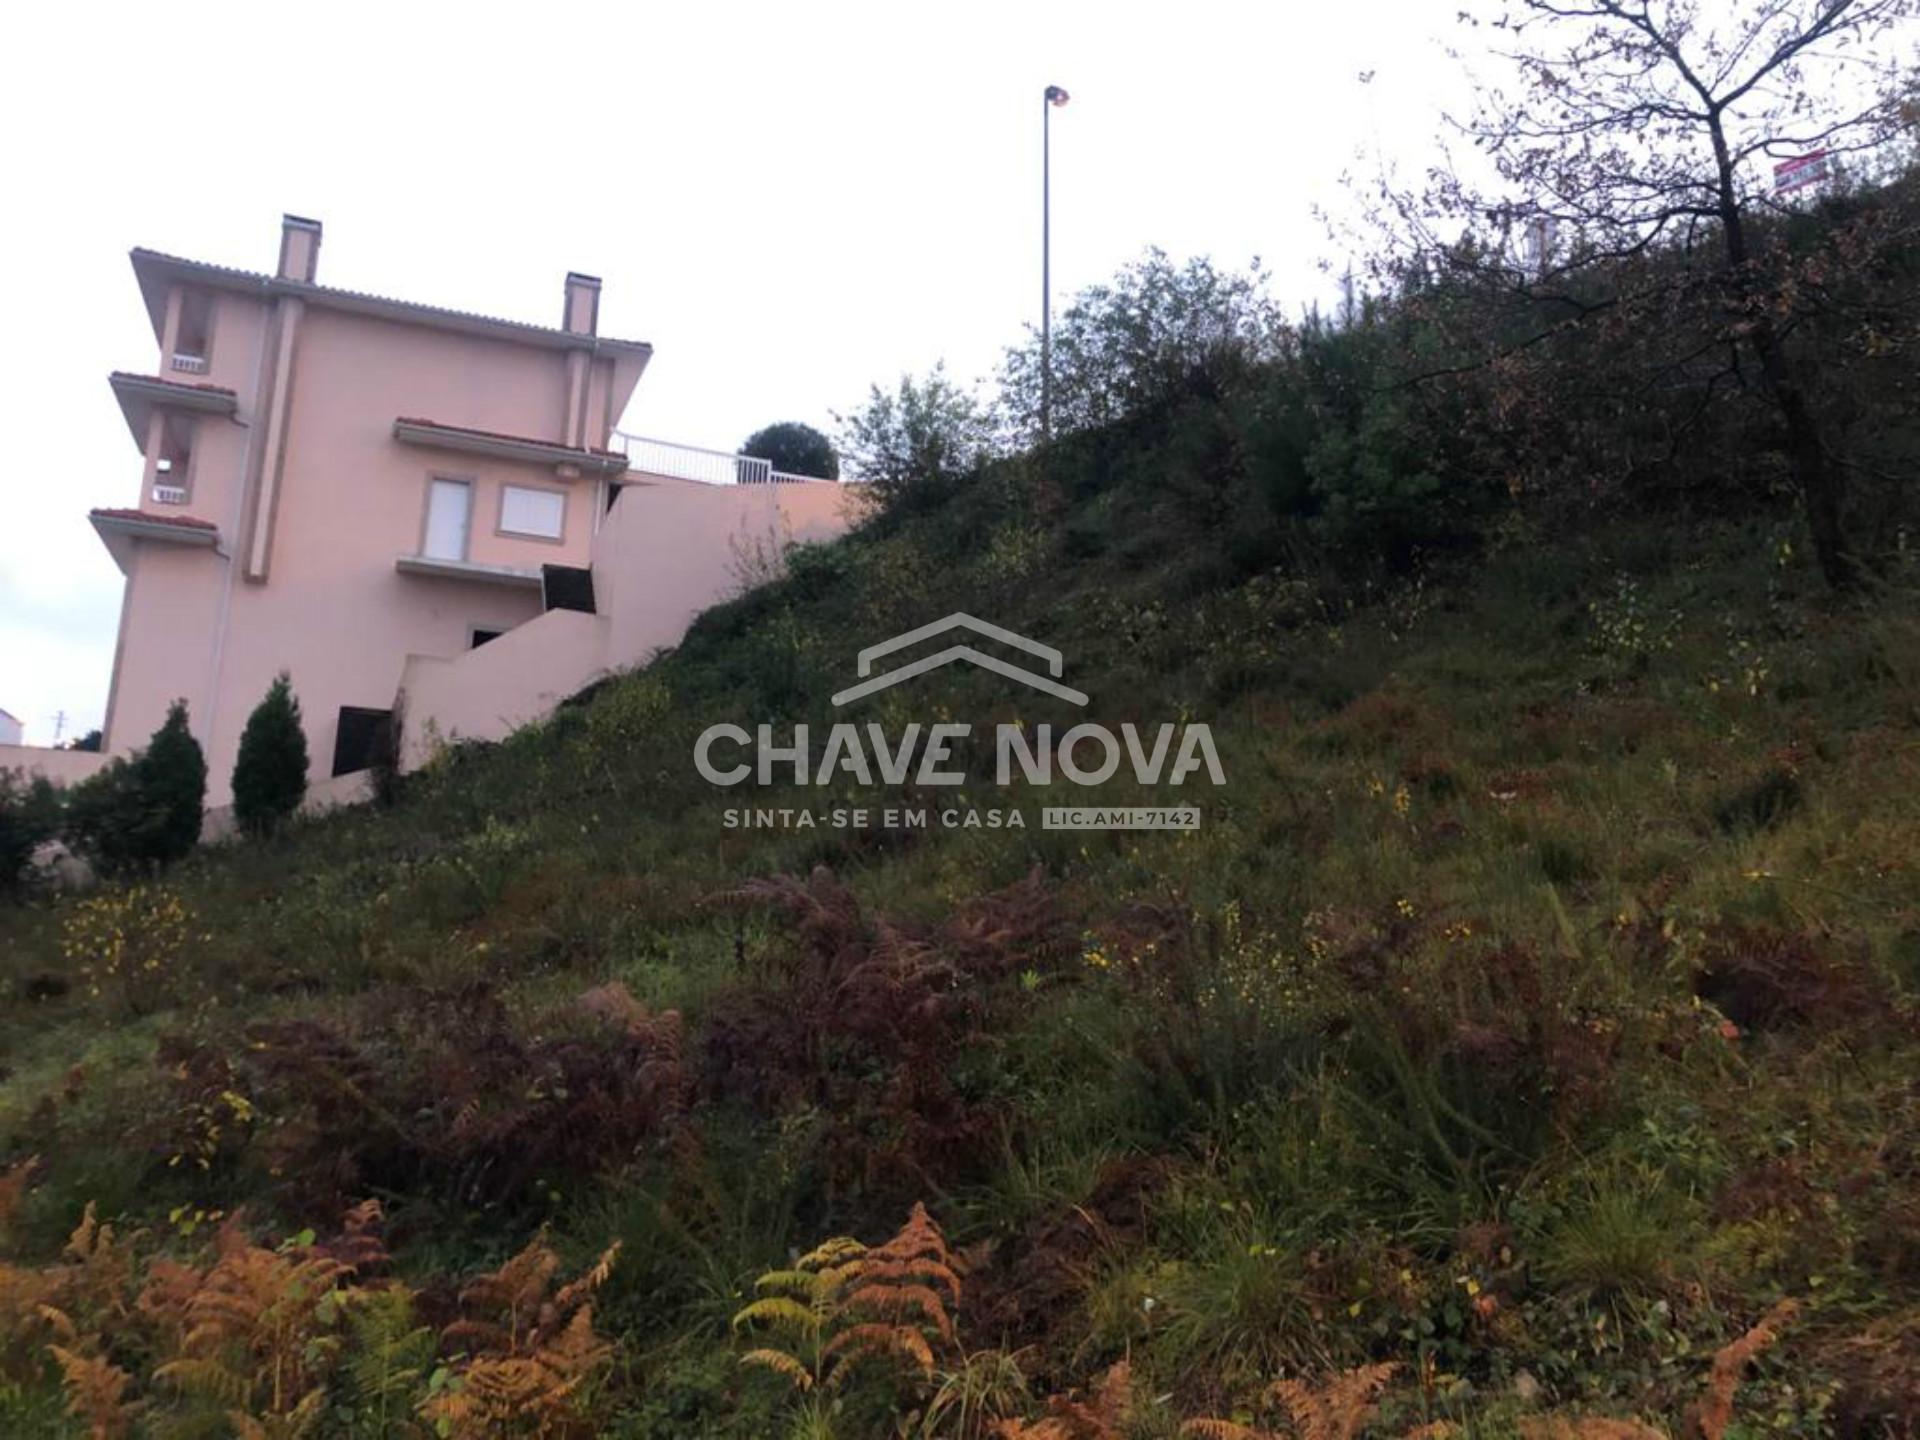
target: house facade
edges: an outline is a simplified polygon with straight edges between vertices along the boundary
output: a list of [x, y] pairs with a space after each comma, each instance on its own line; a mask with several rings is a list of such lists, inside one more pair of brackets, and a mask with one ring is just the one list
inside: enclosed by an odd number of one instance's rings
[[313, 786], [363, 771], [400, 732], [410, 765], [450, 739], [492, 737], [540, 715], [585, 683], [676, 641], [695, 613], [737, 589], [736, 553], [756, 535], [824, 539], [847, 524], [840, 486], [773, 475], [753, 462], [618, 436], [614, 427], [652, 357], [649, 345], [598, 334], [599, 280], [568, 274], [557, 327], [546, 328], [326, 287], [319, 282], [320, 223], [286, 216], [274, 271], [258, 274], [136, 249], [131, 259], [156, 340], [152, 369], [110, 376], [141, 470], [136, 503], [92, 510], [91, 522], [126, 578], [102, 749], [108, 756], [143, 747], [175, 697], [184, 698], [209, 764], [208, 805], [225, 806], [243, 724], [278, 672], [288, 670], [304, 711]]

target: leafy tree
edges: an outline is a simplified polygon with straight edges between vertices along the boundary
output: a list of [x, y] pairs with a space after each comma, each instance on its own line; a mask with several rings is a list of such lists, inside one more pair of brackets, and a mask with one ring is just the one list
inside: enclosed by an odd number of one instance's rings
[[991, 452], [991, 423], [973, 396], [950, 380], [941, 364], [922, 378], [903, 375], [891, 393], [873, 385], [866, 406], [850, 416], [838, 417], [843, 428], [842, 449], [883, 510], [921, 509], [947, 493]]
[[836, 481], [840, 475], [839, 458], [827, 436], [812, 427], [800, 422], [779, 422], [758, 430], [741, 446], [739, 454], [768, 460], [775, 471]]
[[1461, 126], [1492, 167], [1443, 166], [1425, 193], [1391, 198], [1425, 256], [1514, 303], [1472, 341], [1509, 393], [1532, 375], [1543, 392], [1566, 382], [1537, 363], [1557, 334], [1577, 328], [1613, 347], [1599, 383], [1632, 377], [1634, 393], [1617, 394], [1620, 422], [1631, 428], [1638, 410], [1656, 404], [1683, 429], [1712, 422], [1727, 398], [1752, 399], [1772, 412], [1784, 469], [1798, 495], [1821, 570], [1836, 589], [1858, 578], [1843, 505], [1849, 468], [1835, 412], [1816, 403], [1815, 321], [1900, 238], [1900, 228], [1858, 217], [1801, 246], [1772, 187], [1774, 161], [1823, 150], [1831, 167], [1880, 150], [1903, 125], [1897, 57], [1909, 52], [1916, 0], [1746, 0], [1723, 11], [1694, 0], [1499, 0], [1485, 22], [1500, 34], [1522, 89], [1483, 85], [1475, 115]]
[[291, 689], [289, 674], [283, 671], [275, 678], [261, 702], [253, 709], [243, 731], [232, 777], [234, 815], [241, 828], [256, 837], [270, 833], [298, 809], [306, 790], [309, 759], [299, 704]]
[[[1244, 274], [1221, 270], [1203, 256], [1177, 266], [1164, 252], [1155, 249], [1121, 270], [1112, 281], [1080, 291], [1053, 326], [1051, 344], [1051, 427], [1055, 436], [1100, 427], [1199, 389], [1219, 392], [1245, 373], [1251, 363], [1278, 354], [1286, 329], [1280, 311], [1265, 291], [1265, 278], [1257, 260]], [[1000, 378], [1004, 423], [1014, 439], [1028, 441], [1039, 439], [1042, 359], [1037, 335], [1007, 353]]]
[[198, 842], [204, 817], [206, 766], [201, 748], [190, 732], [185, 700], [176, 700], [146, 749], [129, 759], [122, 756], [69, 790], [65, 823], [71, 841], [104, 869], [123, 872], [162, 865], [186, 856]]
[[66, 748], [75, 751], [97, 753], [101, 750], [103, 741], [102, 731], [96, 728], [88, 731], [68, 744]]

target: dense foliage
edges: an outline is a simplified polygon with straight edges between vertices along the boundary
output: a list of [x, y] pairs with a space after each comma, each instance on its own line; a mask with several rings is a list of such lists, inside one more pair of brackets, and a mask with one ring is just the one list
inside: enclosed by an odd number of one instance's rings
[[42, 778], [26, 779], [17, 771], [0, 770], [0, 895], [12, 894], [26, 879], [28, 863], [37, 848], [56, 834], [60, 819], [60, 801], [52, 786]]
[[144, 750], [112, 760], [106, 767], [71, 788], [65, 799], [63, 828], [73, 844], [100, 868], [114, 873], [130, 873], [167, 865], [190, 854], [198, 842], [204, 816], [206, 766], [202, 750], [190, 731], [185, 701], [175, 701]]
[[776, 472], [837, 481], [840, 474], [839, 458], [830, 440], [815, 428], [799, 422], [779, 422], [759, 429], [742, 444], [739, 454], [768, 460]]

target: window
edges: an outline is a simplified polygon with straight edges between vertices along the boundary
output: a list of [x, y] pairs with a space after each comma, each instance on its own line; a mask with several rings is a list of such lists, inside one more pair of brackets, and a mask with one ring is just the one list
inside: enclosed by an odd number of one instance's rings
[[158, 454], [154, 462], [154, 474], [151, 498], [157, 504], [185, 504], [190, 498], [192, 421], [185, 416], [171, 415], [164, 422]]
[[208, 373], [213, 314], [213, 298], [207, 292], [188, 290], [183, 293], [170, 365], [173, 370], [194, 375]]
[[559, 541], [563, 537], [565, 497], [562, 492], [509, 485], [502, 486], [499, 530], [504, 533]]
[[471, 643], [470, 648], [476, 649], [498, 638], [505, 632], [501, 629], [474, 626], [471, 630]]
[[392, 763], [394, 743], [391, 710], [341, 706], [338, 712], [331, 774], [337, 776]]
[[448, 560], [465, 560], [467, 553], [471, 506], [471, 486], [464, 481], [435, 478], [431, 481], [422, 552], [428, 558]]

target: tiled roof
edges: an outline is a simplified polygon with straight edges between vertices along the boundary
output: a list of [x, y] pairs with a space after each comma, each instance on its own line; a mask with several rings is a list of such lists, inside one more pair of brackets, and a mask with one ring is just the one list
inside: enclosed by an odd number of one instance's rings
[[237, 396], [232, 388], [208, 384], [179, 381], [164, 377], [114, 370], [109, 377], [110, 381], [129, 381], [177, 389], [199, 391], [228, 396]]
[[522, 436], [467, 427], [454, 426], [424, 418], [403, 416], [396, 419], [396, 424], [421, 427], [450, 434], [487, 439], [616, 459], [624, 458], [619, 452], [595, 447], [579, 447], [544, 438]]
[[167, 515], [136, 509], [108, 507], [95, 507], [90, 512], [91, 517], [98, 519], [119, 520], [141, 523], [163, 525], [186, 529], [217, 532], [218, 527], [211, 522], [185, 515]]

